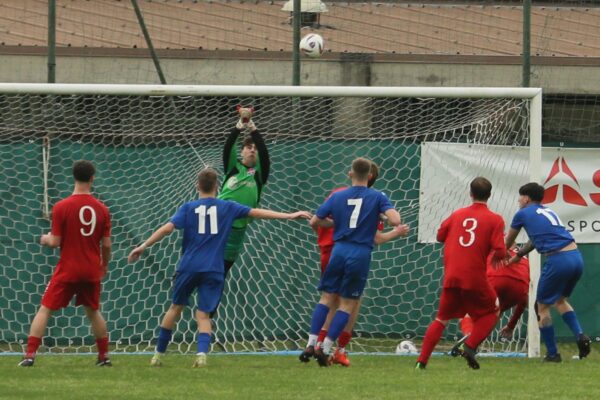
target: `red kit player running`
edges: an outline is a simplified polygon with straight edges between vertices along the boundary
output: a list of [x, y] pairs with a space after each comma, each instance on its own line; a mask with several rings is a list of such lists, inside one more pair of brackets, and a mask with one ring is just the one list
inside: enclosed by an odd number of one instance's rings
[[416, 364], [416, 369], [424, 369], [435, 347], [439, 341], [450, 319], [462, 318], [467, 312], [474, 320], [473, 332], [465, 341], [462, 355], [472, 369], [479, 369], [479, 365], [475, 357], [477, 347], [489, 334], [497, 323], [498, 311], [498, 301], [495, 293], [488, 282], [486, 273], [488, 256], [492, 254], [494, 262], [501, 262], [507, 255], [503, 236], [504, 222], [501, 216], [490, 211], [486, 205], [491, 193], [492, 185], [486, 178], [478, 177], [470, 183], [470, 194], [473, 201], [473, 205], [455, 211], [451, 216], [442, 222], [437, 234], [437, 240], [444, 243], [444, 278], [437, 317], [427, 329], [420, 354]]

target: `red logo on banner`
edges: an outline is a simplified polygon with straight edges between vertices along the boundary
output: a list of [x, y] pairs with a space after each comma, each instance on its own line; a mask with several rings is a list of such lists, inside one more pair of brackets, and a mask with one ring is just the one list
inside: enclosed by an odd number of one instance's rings
[[[569, 167], [566, 161], [563, 157], [558, 157], [554, 162], [549, 174], [544, 183], [545, 185], [553, 178], [560, 173], [564, 173], [574, 182], [578, 189], [575, 189], [574, 187], [567, 184], [557, 184], [545, 188], [544, 198], [542, 202], [544, 204], [549, 204], [554, 202], [557, 198], [559, 186], [562, 186], [563, 190], [563, 199], [565, 203], [581, 206], [588, 206], [587, 202], [578, 190], [580, 187], [579, 182]], [[595, 203], [600, 205], [600, 194], [594, 194], [590, 196]], [[598, 174], [598, 170], [594, 175]], [[600, 180], [600, 175], [597, 179]]]
[[[592, 179], [593, 182], [596, 187], [600, 187], [600, 170], [598, 170], [593, 174]], [[600, 193], [591, 193], [590, 196], [591, 200], [597, 205], [600, 205]]]

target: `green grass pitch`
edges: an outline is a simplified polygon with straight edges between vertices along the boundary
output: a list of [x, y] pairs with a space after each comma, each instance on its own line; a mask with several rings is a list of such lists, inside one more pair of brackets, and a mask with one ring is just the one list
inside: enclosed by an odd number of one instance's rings
[[166, 355], [164, 367], [154, 368], [149, 366], [150, 355], [113, 355], [113, 368], [95, 368], [93, 356], [71, 356], [39, 355], [34, 368], [17, 368], [18, 356], [0, 356], [0, 399], [261, 399], [344, 399], [583, 399], [600, 399], [600, 357], [595, 347], [589, 359], [580, 361], [570, 359], [576, 350], [571, 346], [561, 348], [563, 364], [544, 364], [538, 359], [512, 358], [480, 358], [481, 369], [477, 371], [469, 370], [464, 360], [447, 357], [432, 357], [426, 371], [413, 370], [416, 357], [353, 355], [351, 368], [339, 367], [319, 368], [315, 361], [303, 365], [293, 356], [209, 355], [209, 366], [199, 369], [190, 368], [195, 356]]

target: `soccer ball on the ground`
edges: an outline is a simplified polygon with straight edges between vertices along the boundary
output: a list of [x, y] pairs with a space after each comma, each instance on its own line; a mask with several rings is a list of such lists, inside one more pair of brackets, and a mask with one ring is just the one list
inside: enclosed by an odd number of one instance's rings
[[305, 35], [300, 42], [299, 47], [300, 51], [307, 56], [311, 58], [315, 58], [320, 57], [323, 52], [324, 46], [323, 38], [320, 35], [313, 33]]
[[396, 348], [396, 354], [406, 354], [417, 353], [418, 351], [417, 347], [415, 345], [412, 341], [408, 340], [403, 340]]

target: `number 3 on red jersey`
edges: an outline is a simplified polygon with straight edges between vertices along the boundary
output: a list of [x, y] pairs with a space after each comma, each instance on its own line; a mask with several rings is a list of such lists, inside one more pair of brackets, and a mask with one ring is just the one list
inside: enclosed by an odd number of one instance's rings
[[459, 244], [464, 247], [468, 247], [472, 245], [475, 241], [475, 230], [478, 224], [477, 220], [474, 218], [466, 218], [462, 223], [463, 228], [465, 228], [465, 234], [469, 235], [461, 235], [459, 238]]

